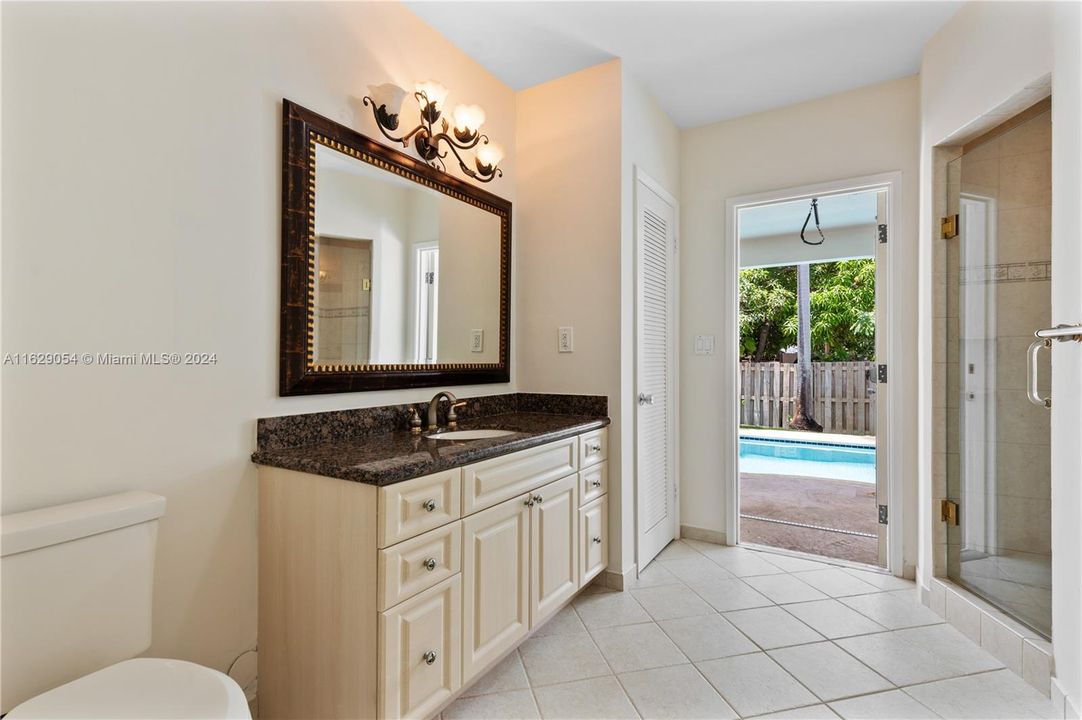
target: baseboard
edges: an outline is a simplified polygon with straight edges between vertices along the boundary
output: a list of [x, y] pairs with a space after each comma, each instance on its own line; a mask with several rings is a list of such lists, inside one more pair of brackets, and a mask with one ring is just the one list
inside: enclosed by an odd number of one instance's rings
[[1074, 705], [1069, 697], [1064, 690], [1057, 677], [1053, 676], [1051, 682], [1051, 698], [1054, 706], [1057, 713], [1061, 713], [1064, 720], [1079, 720], [1080, 717], [1079, 708]]
[[601, 578], [603, 585], [613, 590], [622, 591], [631, 586], [631, 580], [637, 576], [637, 569], [634, 564], [622, 573], [617, 571], [606, 570], [602, 573]]
[[726, 532], [687, 525], [680, 525], [680, 537], [683, 538], [712, 543], [720, 545], [727, 545], [726, 536]]

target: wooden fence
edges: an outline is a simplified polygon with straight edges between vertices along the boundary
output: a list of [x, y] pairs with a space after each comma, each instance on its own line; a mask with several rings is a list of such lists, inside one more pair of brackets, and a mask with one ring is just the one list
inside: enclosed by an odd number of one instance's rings
[[[875, 435], [876, 429], [875, 364], [867, 361], [812, 363], [812, 417], [823, 426], [824, 432], [864, 435]], [[741, 424], [763, 427], [787, 428], [795, 407], [797, 368], [796, 363], [764, 362], [740, 362]]]

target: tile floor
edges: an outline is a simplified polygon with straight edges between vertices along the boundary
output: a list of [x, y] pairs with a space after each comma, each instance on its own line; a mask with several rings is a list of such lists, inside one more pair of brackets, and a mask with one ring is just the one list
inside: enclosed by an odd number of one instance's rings
[[1051, 702], [919, 602], [912, 583], [880, 574], [743, 548], [728, 548], [690, 540], [673, 542], [643, 573], [629, 592], [618, 593], [591, 586], [444, 711], [442, 720], [536, 718], [580, 719], [653, 718], [831, 718], [862, 719], [941, 718], [1053, 718]]

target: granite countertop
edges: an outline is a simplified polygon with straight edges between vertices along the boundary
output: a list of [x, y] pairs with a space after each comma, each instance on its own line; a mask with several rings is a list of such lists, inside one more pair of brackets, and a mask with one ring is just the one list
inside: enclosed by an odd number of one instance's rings
[[381, 486], [391, 484], [518, 451], [607, 426], [610, 422], [609, 417], [593, 415], [553, 414], [517, 411], [460, 421], [457, 430], [488, 429], [514, 430], [512, 435], [476, 440], [435, 440], [403, 430], [374, 433], [298, 446], [273, 449], [263, 448], [252, 454], [252, 461], [258, 464]]

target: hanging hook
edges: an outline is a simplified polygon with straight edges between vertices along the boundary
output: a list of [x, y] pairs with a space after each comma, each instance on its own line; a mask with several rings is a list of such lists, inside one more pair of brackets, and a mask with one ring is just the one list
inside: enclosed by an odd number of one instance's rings
[[[818, 209], [817, 198], [812, 198], [809, 211], [801, 230], [800, 235], [801, 241], [808, 245], [820, 245], [825, 241], [825, 237], [821, 229]], [[821, 239], [817, 242], [810, 241], [805, 238], [805, 231], [814, 214], [815, 226]]]

